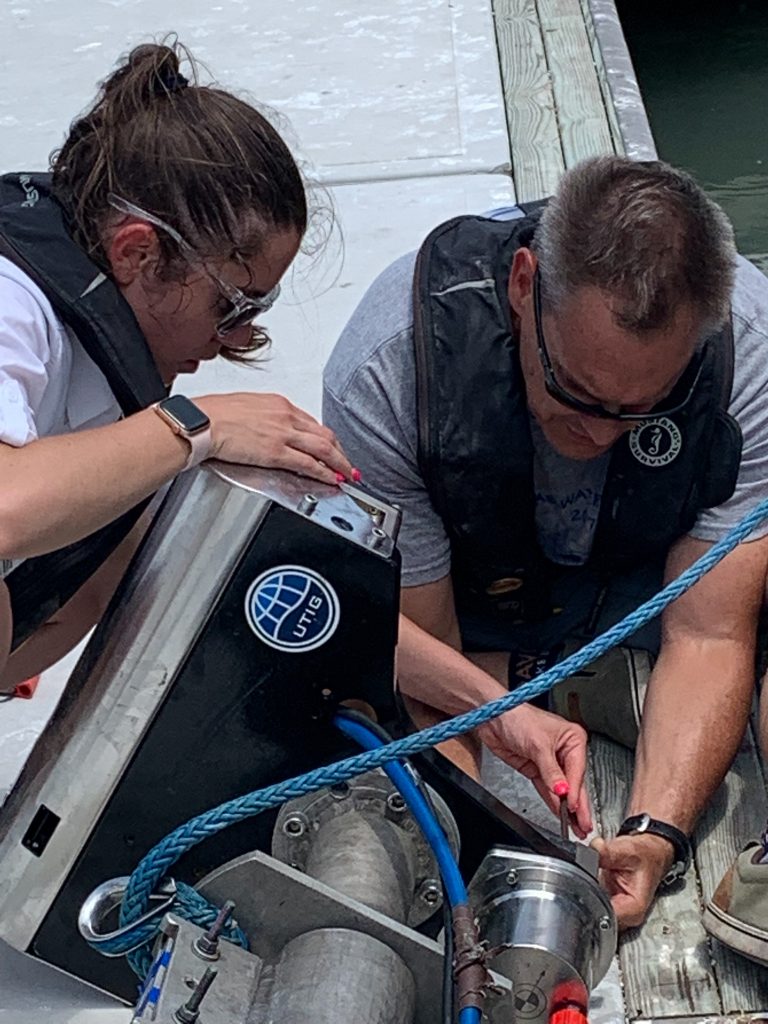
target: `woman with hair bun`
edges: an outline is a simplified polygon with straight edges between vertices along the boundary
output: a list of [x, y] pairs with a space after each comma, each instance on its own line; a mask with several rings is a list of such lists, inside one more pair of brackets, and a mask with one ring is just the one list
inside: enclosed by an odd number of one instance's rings
[[[142, 505], [161, 486], [207, 457], [292, 470], [331, 484], [355, 472], [331, 432], [281, 396], [249, 393], [204, 395], [193, 400], [167, 394], [178, 373], [193, 373], [204, 359], [246, 360], [269, 340], [254, 321], [272, 305], [307, 228], [307, 202], [302, 178], [284, 142], [262, 114], [242, 100], [216, 87], [198, 85], [192, 58], [176, 43], [138, 46], [103, 84], [91, 108], [75, 121], [48, 174], [7, 174], [0, 178], [0, 512], [0, 690], [6, 690], [55, 661], [96, 621], [138, 541]], [[180, 56], [192, 65], [191, 80], [180, 71]]]

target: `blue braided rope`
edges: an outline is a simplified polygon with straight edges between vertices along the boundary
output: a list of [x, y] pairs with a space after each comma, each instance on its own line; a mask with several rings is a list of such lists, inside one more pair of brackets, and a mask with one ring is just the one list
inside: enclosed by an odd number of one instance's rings
[[[192, 887], [184, 883], [177, 883], [177, 897], [172, 910], [181, 917], [205, 929], [210, 928], [218, 916], [219, 908], [210, 902]], [[152, 948], [160, 923], [160, 920], [147, 922], [142, 928], [147, 930], [143, 945], [127, 954], [128, 962], [139, 978], [146, 978], [151, 968], [153, 959]], [[237, 925], [230, 922], [221, 932], [221, 938], [247, 950], [250, 948], [247, 936]], [[134, 943], [138, 940], [134, 936]]]
[[[116, 955], [125, 954], [134, 972], [142, 979], [147, 977], [153, 965], [152, 946], [157, 934], [160, 922], [160, 918], [137, 926], [111, 941], [94, 944], [93, 948], [100, 952]], [[219, 912], [218, 908], [203, 897], [196, 889], [182, 882], [176, 883], [177, 893], [172, 912], [204, 929], [212, 926]], [[230, 922], [221, 932], [222, 938], [247, 950], [249, 946], [248, 938], [240, 928]]]
[[120, 925], [125, 928], [146, 912], [151, 895], [176, 861], [192, 847], [229, 826], [300, 796], [344, 781], [394, 760], [411, 756], [470, 731], [550, 689], [620, 643], [662, 611], [703, 577], [768, 517], [768, 500], [763, 500], [744, 519], [677, 578], [623, 619], [577, 652], [511, 693], [447, 721], [428, 728], [373, 751], [368, 751], [232, 800], [210, 810], [179, 827], [149, 851], [131, 876], [121, 909]]

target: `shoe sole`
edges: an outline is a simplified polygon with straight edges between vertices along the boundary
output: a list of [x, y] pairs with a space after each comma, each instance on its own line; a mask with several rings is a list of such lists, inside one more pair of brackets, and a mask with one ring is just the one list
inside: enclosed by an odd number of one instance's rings
[[768, 936], [730, 916], [714, 904], [710, 903], [705, 906], [702, 917], [702, 923], [707, 932], [728, 947], [736, 951], [750, 960], [763, 966], [768, 966]]

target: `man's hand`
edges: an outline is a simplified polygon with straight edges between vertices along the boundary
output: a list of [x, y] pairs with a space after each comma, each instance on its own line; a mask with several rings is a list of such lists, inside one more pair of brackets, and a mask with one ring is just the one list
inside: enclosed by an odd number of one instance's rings
[[659, 885], [671, 867], [674, 859], [674, 853], [670, 844], [663, 837], [647, 834], [618, 836], [608, 841], [598, 838], [591, 843], [600, 855], [600, 880], [610, 896], [620, 929], [636, 927], [643, 923], [654, 899]]
[[569, 785], [568, 805], [573, 830], [581, 838], [585, 838], [592, 827], [591, 812], [584, 782], [586, 763], [587, 736], [583, 728], [560, 717], [529, 705], [523, 705], [478, 728], [477, 734], [493, 753], [531, 780], [544, 801], [556, 815], [559, 810], [559, 799], [554, 792], [554, 785], [565, 778]]

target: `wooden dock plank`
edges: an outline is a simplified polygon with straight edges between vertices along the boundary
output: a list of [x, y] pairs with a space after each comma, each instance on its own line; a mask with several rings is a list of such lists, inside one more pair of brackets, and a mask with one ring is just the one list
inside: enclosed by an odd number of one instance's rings
[[638, 1020], [634, 1024], [768, 1024], [768, 1016], [761, 1013], [756, 1015], [735, 1016], [722, 1016], [702, 1018], [698, 1015], [675, 1018], [650, 1018]]
[[[768, 818], [768, 804], [754, 732], [750, 725], [745, 735], [736, 758], [725, 780], [704, 813], [695, 832], [695, 856], [704, 902], [710, 898], [723, 875], [747, 841], [758, 837]], [[751, 1013], [768, 1008], [768, 971], [734, 953], [714, 940], [710, 940], [714, 965], [725, 1013]]]
[[604, 58], [597, 32], [597, 28], [590, 7], [589, 0], [580, 0], [582, 15], [591, 50], [604, 107], [608, 126], [610, 131], [614, 151], [621, 154], [626, 152], [625, 145], [611, 90]]
[[614, 152], [614, 146], [592, 51], [580, 4], [574, 0], [537, 0], [548, 64], [552, 80], [558, 122], [566, 167], [570, 167], [581, 160], [590, 156]]
[[554, 95], [535, 0], [495, 0], [494, 16], [512, 158], [515, 192], [520, 202], [552, 195], [565, 168]]
[[583, 15], [593, 52], [608, 117], [617, 152], [622, 152], [634, 159], [649, 160], [658, 158], [653, 136], [614, 0], [580, 0]]
[[[684, 883], [657, 900], [644, 926], [625, 933], [619, 946], [627, 1020], [684, 1018], [695, 1015], [720, 1016], [723, 1010], [711, 961], [706, 934], [701, 924], [696, 875], [691, 870]], [[595, 735], [590, 742], [590, 764], [596, 795], [596, 808], [604, 836], [614, 835], [623, 817], [632, 777], [633, 757], [629, 751]]]

